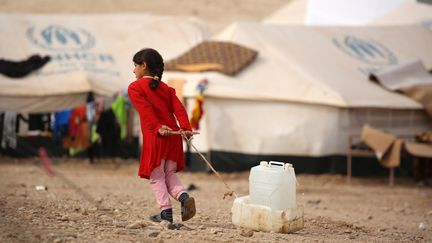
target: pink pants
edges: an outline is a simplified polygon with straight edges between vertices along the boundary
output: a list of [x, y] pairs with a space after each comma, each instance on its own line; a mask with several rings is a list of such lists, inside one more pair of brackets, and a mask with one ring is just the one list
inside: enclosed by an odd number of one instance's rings
[[178, 177], [175, 172], [176, 172], [177, 165], [176, 162], [169, 160], [168, 161], [162, 160], [161, 165], [153, 170], [150, 176], [150, 184], [155, 194], [156, 200], [161, 210], [172, 208], [171, 203], [169, 196], [170, 194], [175, 200], [184, 192], [186, 192]]

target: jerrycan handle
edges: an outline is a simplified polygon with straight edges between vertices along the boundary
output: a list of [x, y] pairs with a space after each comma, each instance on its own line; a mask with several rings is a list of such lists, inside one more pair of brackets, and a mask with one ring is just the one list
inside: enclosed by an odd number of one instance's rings
[[281, 162], [274, 161], [270, 161], [269, 163], [270, 167], [273, 165], [277, 165], [282, 167], [280, 168], [284, 168], [285, 163]]

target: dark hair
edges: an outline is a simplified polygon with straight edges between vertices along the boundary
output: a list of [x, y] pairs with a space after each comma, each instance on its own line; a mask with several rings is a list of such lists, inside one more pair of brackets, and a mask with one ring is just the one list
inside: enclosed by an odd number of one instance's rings
[[162, 77], [162, 76], [164, 69], [164, 64], [162, 56], [155, 50], [150, 48], [145, 48], [136, 53], [133, 58], [133, 62], [136, 64], [141, 65], [145, 63], [149, 72], [153, 77], [153, 79], [150, 83], [150, 87], [151, 89], [155, 89], [157, 88]]

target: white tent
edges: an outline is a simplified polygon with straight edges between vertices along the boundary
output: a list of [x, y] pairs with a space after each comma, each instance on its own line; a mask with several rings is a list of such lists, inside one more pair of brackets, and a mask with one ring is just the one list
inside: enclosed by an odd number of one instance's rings
[[362, 125], [366, 122], [377, 128], [397, 133], [414, 133], [431, 128], [431, 123], [419, 104], [403, 95], [391, 92], [368, 80], [368, 72], [415, 59], [421, 59], [427, 68], [432, 68], [432, 32], [418, 26], [401, 27], [316, 27], [273, 25], [265, 25], [257, 23], [238, 23], [229, 27], [216, 39], [234, 42], [259, 51], [258, 57], [250, 66], [233, 78], [214, 72], [195, 74], [188, 74], [172, 72], [166, 75], [170, 77], [182, 77], [188, 81], [185, 91], [185, 96], [193, 100], [196, 82], [203, 78], [207, 78], [209, 82], [204, 101], [205, 115], [203, 122], [202, 134], [194, 140], [203, 150], [258, 155], [285, 155], [318, 156], [346, 154], [348, 134], [360, 133]]
[[37, 112], [55, 111], [85, 103], [86, 92], [93, 91], [98, 95], [107, 96], [126, 88], [129, 83], [134, 80], [132, 57], [138, 50], [147, 47], [155, 48], [167, 59], [174, 57], [203, 40], [205, 36], [202, 25], [197, 19], [154, 16], [142, 14], [106, 14], [102, 15], [0, 15], [0, 32], [2, 36], [0, 48], [0, 58], [12, 61], [19, 61], [27, 59], [30, 55], [37, 54], [51, 57], [51, 61], [39, 70], [23, 78], [9, 78], [0, 74], [0, 111]]
[[329, 0], [293, 0], [288, 2], [285, 6], [264, 19], [262, 22], [268, 24], [321, 25], [335, 25], [339, 26], [344, 25], [357, 26], [366, 25], [378, 18], [390, 12], [394, 9], [405, 3], [411, 3], [415, 0]]
[[307, 25], [365, 25], [390, 11], [402, 3], [415, 0], [336, 0], [309, 0], [309, 3], [305, 21]]
[[398, 6], [398, 7], [382, 16], [378, 18], [371, 23], [373, 25], [400, 25], [415, 24], [419, 24], [424, 26], [432, 30], [432, 5], [421, 3], [415, 2], [408, 2]]
[[309, 0], [291, 0], [281, 8], [273, 13], [262, 20], [263, 23], [270, 24], [282, 24], [303, 25], [305, 22], [307, 8]]

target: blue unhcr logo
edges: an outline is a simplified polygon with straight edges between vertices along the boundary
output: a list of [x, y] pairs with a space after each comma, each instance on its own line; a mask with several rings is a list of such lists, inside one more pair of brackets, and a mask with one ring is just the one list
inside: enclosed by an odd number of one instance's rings
[[44, 49], [56, 51], [58, 50], [65, 51], [78, 51], [85, 50], [89, 49], [93, 47], [95, 43], [95, 39], [88, 31], [78, 28], [68, 28], [58, 25], [50, 25], [43, 29], [39, 29], [35, 27], [31, 27], [27, 29], [26, 34], [28, 38], [32, 43], [41, 48]]
[[389, 65], [397, 63], [397, 59], [393, 53], [387, 48], [379, 42], [372, 40], [365, 40], [351, 36], [346, 36], [342, 42], [333, 37], [333, 41], [334, 45], [347, 54], [361, 61], [369, 64], [378, 65]]

